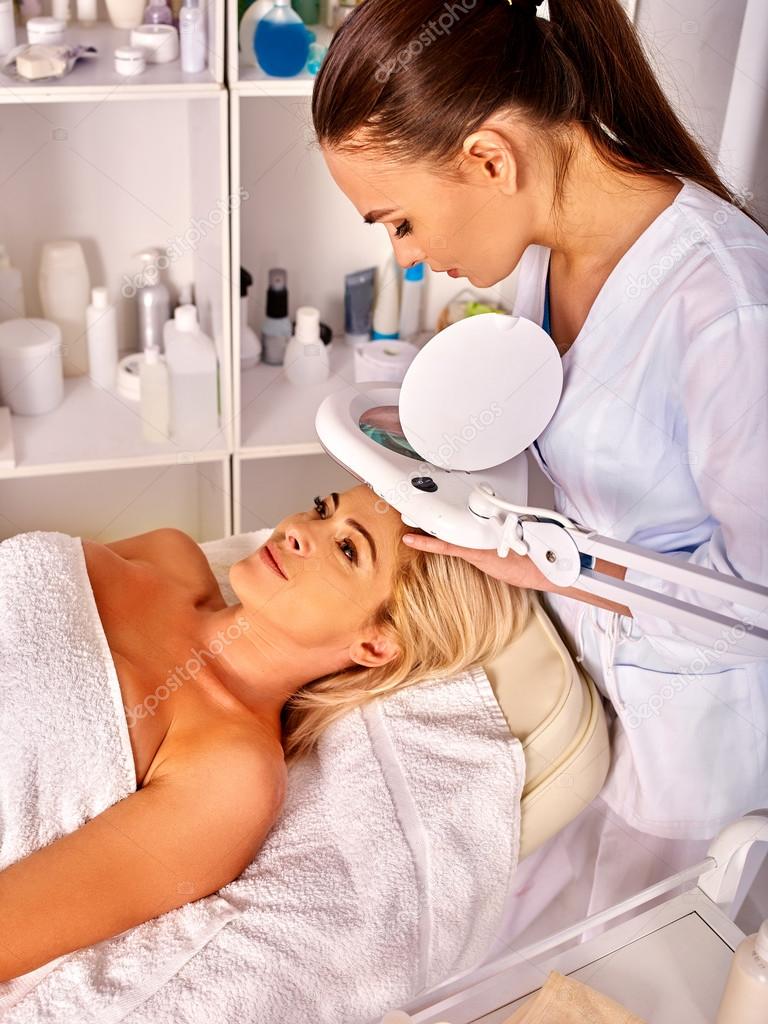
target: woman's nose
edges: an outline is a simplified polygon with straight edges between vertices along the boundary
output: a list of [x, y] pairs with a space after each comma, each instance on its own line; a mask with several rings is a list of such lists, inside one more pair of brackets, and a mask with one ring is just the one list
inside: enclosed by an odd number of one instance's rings
[[390, 235], [391, 242], [396, 260], [399, 266], [406, 269], [412, 266], [416, 263], [423, 262], [427, 259], [426, 254], [411, 240], [407, 238], [401, 239], [397, 239], [394, 235]]
[[307, 557], [312, 554], [315, 549], [315, 544], [312, 535], [312, 531], [302, 524], [296, 524], [289, 526], [286, 530], [286, 542], [289, 550], [296, 554]]

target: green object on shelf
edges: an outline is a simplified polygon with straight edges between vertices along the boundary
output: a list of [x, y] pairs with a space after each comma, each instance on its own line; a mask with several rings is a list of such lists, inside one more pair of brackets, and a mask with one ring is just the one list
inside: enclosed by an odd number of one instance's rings
[[252, 4], [256, 0], [238, 0], [238, 25], [239, 25], [246, 11]]
[[305, 25], [314, 25], [318, 24], [320, 15], [319, 8], [319, 0], [291, 0], [291, 4], [294, 10], [298, 13]]
[[470, 301], [466, 303], [465, 316], [467, 317], [484, 313], [494, 312], [495, 313], [503, 313], [504, 311], [491, 305], [477, 301]]

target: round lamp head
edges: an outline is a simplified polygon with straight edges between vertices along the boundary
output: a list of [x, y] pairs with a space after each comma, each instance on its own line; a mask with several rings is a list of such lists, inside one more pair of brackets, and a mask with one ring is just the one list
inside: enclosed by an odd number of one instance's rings
[[524, 318], [491, 313], [464, 318], [441, 331], [423, 347], [406, 372], [399, 396], [399, 415], [403, 433], [414, 450], [428, 462], [443, 469], [477, 471], [501, 465], [524, 451], [544, 430], [557, 408], [563, 385], [562, 361], [553, 340], [540, 326]]

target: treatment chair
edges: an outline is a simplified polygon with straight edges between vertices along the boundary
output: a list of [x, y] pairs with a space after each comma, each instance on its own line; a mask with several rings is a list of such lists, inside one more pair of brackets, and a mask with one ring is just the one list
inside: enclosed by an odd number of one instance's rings
[[608, 771], [610, 755], [607, 725], [601, 699], [593, 681], [577, 666], [549, 616], [536, 595], [532, 594], [532, 612], [524, 630], [502, 653], [484, 667], [499, 705], [512, 732], [522, 743], [526, 765], [526, 782], [521, 803], [521, 858], [530, 854], [574, 819], [599, 793]]

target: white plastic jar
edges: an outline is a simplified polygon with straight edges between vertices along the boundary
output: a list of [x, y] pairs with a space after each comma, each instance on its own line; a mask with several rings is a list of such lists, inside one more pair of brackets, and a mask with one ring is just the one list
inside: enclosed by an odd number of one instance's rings
[[62, 334], [59, 326], [54, 322], [38, 318], [21, 318], [0, 322], [0, 392], [3, 401], [15, 415], [38, 415], [49, 412], [60, 404], [63, 398]]
[[58, 44], [64, 42], [65, 20], [55, 17], [47, 16], [31, 17], [26, 23], [27, 36], [29, 44]]
[[116, 48], [114, 52], [115, 69], [117, 73], [127, 77], [140, 74], [146, 70], [146, 53], [143, 47], [135, 46], [122, 46]]

